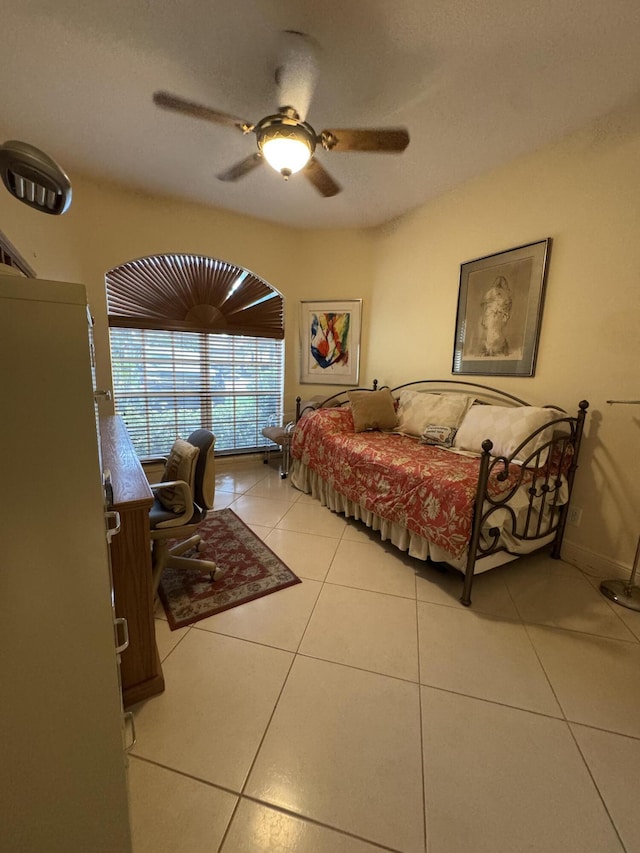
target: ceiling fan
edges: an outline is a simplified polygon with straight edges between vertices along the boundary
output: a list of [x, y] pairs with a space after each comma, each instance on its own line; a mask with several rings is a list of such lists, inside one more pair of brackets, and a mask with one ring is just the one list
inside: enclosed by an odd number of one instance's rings
[[282, 34], [284, 45], [283, 59], [276, 69], [275, 76], [280, 105], [276, 114], [266, 116], [254, 124], [237, 117], [162, 91], [154, 92], [153, 99], [155, 104], [163, 108], [240, 130], [244, 134], [255, 133], [258, 150], [218, 175], [218, 180], [232, 182], [238, 180], [266, 161], [287, 180], [294, 173], [301, 172], [323, 197], [332, 197], [342, 189], [315, 157], [316, 148], [320, 147], [328, 152], [350, 152], [401, 153], [409, 143], [409, 134], [405, 128], [356, 129], [327, 129], [317, 133], [305, 118], [317, 77], [317, 66], [315, 44], [306, 34], [295, 31], [286, 31]]

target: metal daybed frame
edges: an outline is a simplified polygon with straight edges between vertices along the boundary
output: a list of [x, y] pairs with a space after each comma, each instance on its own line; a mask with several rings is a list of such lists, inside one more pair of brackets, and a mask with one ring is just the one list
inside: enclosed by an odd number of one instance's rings
[[[515, 556], [523, 554], [501, 542], [501, 528], [491, 526], [491, 518], [498, 512], [502, 514], [501, 524], [503, 531], [506, 523], [512, 542], [532, 543], [542, 539], [540, 547], [551, 543], [551, 557], [560, 559], [569, 505], [577, 468], [588, 402], [584, 400], [579, 403], [577, 415], [572, 416], [558, 406], [546, 406], [558, 411], [558, 417], [528, 435], [509, 457], [491, 455], [493, 443], [489, 437], [483, 442], [474, 505], [472, 526], [467, 553], [461, 602], [468, 607], [471, 603], [471, 591], [477, 563], [488, 556], [502, 552]], [[478, 403], [515, 407], [532, 405], [523, 400], [491, 386], [457, 380], [417, 380], [390, 389], [394, 395], [407, 388], [433, 393], [450, 393], [473, 394]], [[346, 389], [326, 398], [321, 404], [302, 406], [300, 397], [296, 402], [296, 423], [304, 413], [312, 409], [347, 405], [350, 390], [376, 391], [380, 387], [375, 379], [372, 388]], [[504, 481], [514, 469], [520, 470], [515, 483], [507, 492], [497, 497], [490, 495], [488, 485], [491, 476]], [[529, 441], [553, 426], [553, 435], [525, 459], [516, 463]], [[527, 481], [528, 505], [524, 512], [517, 513], [509, 505], [510, 498]], [[566, 499], [560, 504], [561, 472], [566, 480]], [[542, 464], [546, 459], [553, 460], [553, 464]]]

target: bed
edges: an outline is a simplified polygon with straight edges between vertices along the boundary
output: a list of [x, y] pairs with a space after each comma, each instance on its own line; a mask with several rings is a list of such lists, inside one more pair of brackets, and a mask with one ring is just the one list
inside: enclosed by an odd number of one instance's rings
[[577, 466], [588, 402], [580, 402], [575, 417], [556, 406], [533, 406], [512, 395], [486, 385], [455, 380], [421, 380], [394, 387], [348, 389], [332, 396], [317, 406], [298, 407], [291, 443], [291, 484], [314, 497], [331, 510], [359, 520], [400, 549], [417, 558], [453, 567], [464, 575], [461, 603], [470, 606], [473, 578], [477, 574], [550, 544], [552, 556], [559, 559], [569, 503]]

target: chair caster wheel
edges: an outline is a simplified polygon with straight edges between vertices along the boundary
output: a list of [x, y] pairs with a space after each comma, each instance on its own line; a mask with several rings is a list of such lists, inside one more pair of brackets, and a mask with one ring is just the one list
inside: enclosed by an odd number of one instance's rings
[[206, 548], [206, 544], [202, 540], [196, 545], [196, 550], [200, 553], [204, 552]]

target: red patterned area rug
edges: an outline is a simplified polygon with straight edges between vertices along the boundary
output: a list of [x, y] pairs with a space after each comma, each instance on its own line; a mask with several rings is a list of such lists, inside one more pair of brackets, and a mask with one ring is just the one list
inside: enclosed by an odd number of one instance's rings
[[293, 573], [231, 509], [221, 509], [210, 516], [198, 529], [205, 547], [200, 553], [203, 559], [213, 560], [225, 573], [213, 583], [208, 572], [188, 569], [165, 568], [158, 592], [172, 631], [223, 611], [301, 582]]

